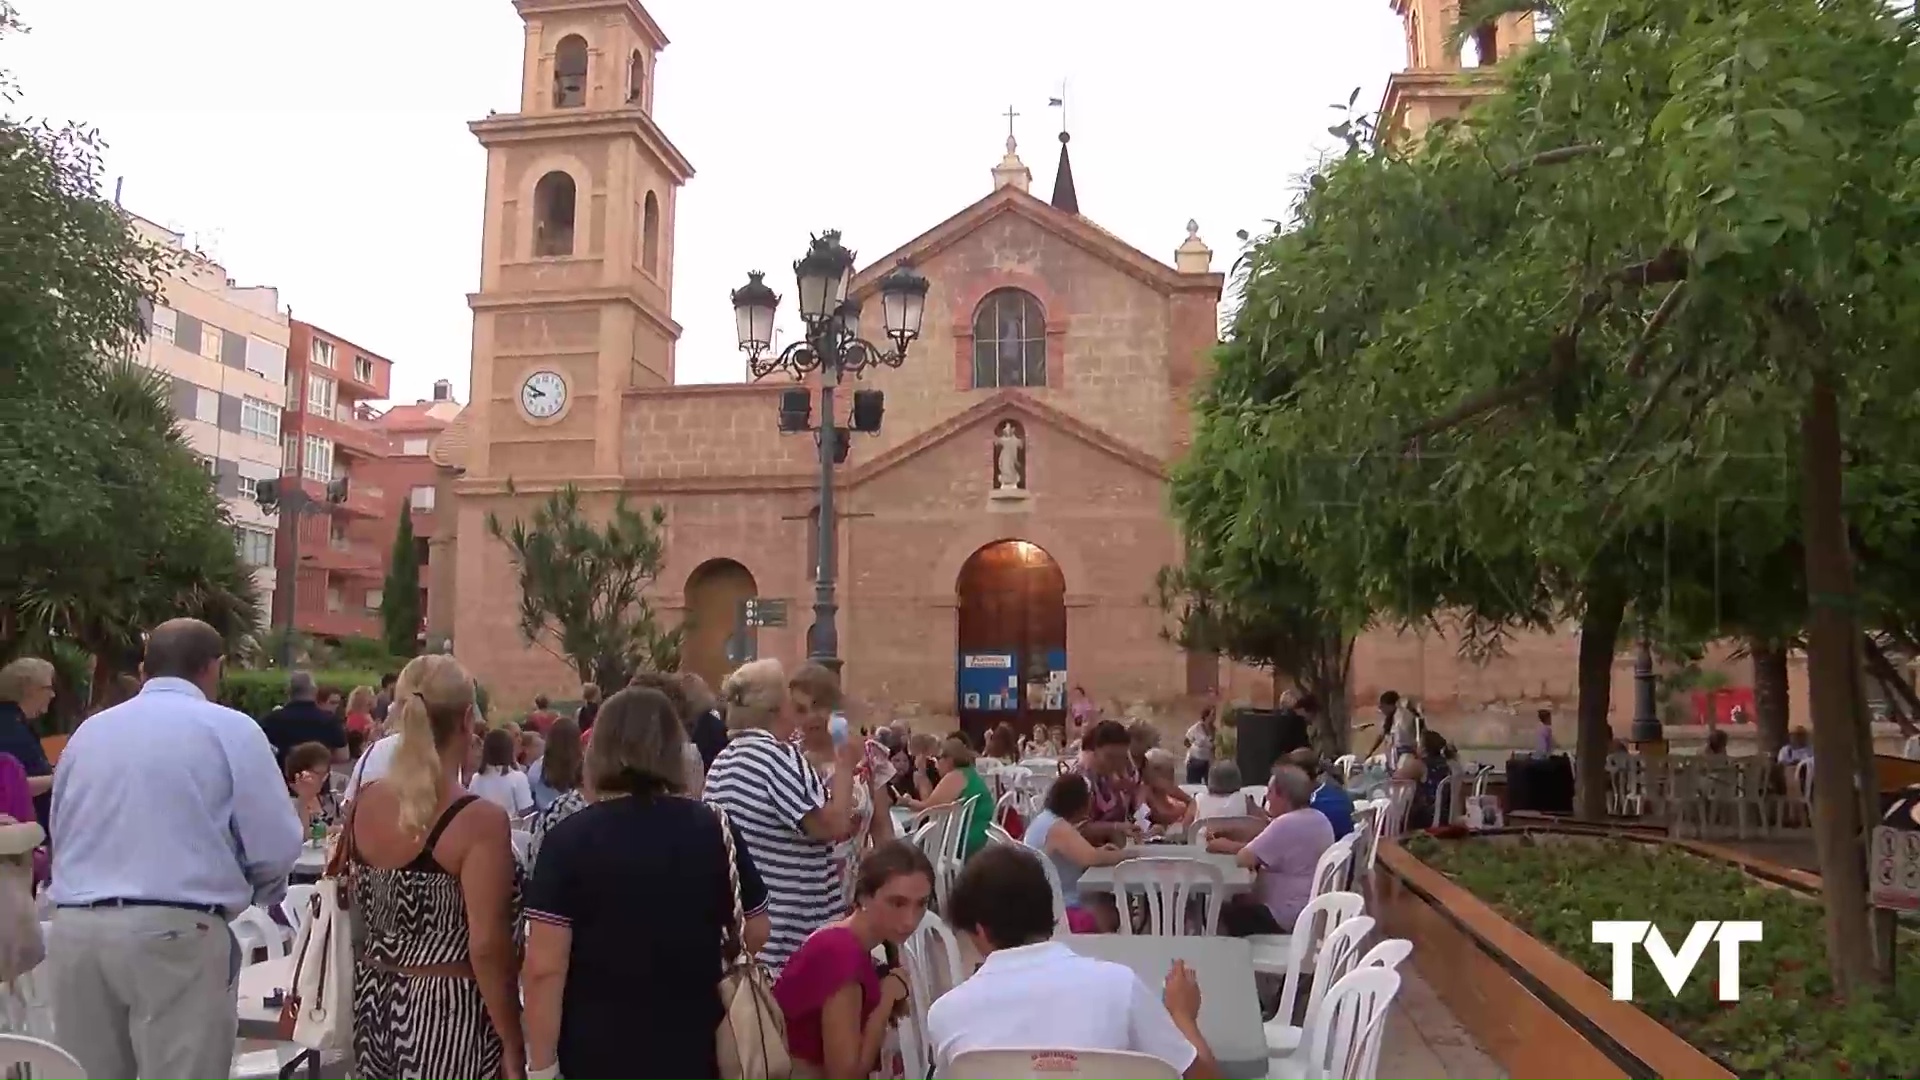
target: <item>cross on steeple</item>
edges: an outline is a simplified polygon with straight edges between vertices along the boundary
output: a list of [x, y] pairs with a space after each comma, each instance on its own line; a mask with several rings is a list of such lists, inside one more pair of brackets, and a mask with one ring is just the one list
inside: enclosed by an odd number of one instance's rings
[[1011, 103], [1005, 115], [1008, 120], [1009, 126], [1009, 140], [1014, 139], [1014, 121], [1020, 114], [1016, 112]]

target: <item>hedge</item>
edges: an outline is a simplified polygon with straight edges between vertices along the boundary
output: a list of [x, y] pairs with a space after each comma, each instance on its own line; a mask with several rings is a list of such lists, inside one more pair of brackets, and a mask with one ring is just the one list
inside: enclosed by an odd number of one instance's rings
[[[259, 719], [287, 701], [290, 670], [277, 668], [260, 670], [230, 670], [223, 675], [219, 698], [221, 703]], [[323, 695], [329, 691], [337, 691], [344, 697], [357, 686], [366, 686], [378, 690], [383, 671], [341, 669], [312, 671], [316, 684]], [[484, 685], [476, 683], [476, 703], [483, 717], [488, 712], [489, 696]]]

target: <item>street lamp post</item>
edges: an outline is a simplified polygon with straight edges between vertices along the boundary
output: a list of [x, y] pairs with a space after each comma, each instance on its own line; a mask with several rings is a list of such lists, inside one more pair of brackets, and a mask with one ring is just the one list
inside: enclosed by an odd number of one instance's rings
[[764, 282], [764, 272], [750, 271], [748, 284], [731, 292], [740, 349], [747, 354], [750, 371], [756, 381], [783, 370], [798, 381], [817, 371], [820, 376], [820, 412], [817, 424], [810, 421], [811, 402], [805, 388], [783, 392], [778, 425], [783, 433], [814, 431], [818, 447], [818, 559], [815, 569], [814, 621], [808, 632], [808, 657], [838, 672], [842, 662], [838, 654], [836, 617], [834, 469], [845, 457], [851, 432], [878, 433], [885, 403], [881, 390], [855, 390], [849, 426], [839, 427], [835, 407], [836, 389], [845, 374], [858, 378], [874, 366], [899, 367], [920, 331], [929, 281], [903, 262], [879, 280], [884, 329], [892, 347], [882, 348], [859, 337], [859, 305], [848, 297], [856, 256], [840, 243], [841, 233], [831, 230], [814, 237], [805, 256], [793, 264], [804, 331], [801, 339], [776, 352], [772, 349], [774, 319], [780, 299]]
[[291, 517], [289, 562], [292, 567], [292, 576], [287, 588], [279, 662], [283, 668], [292, 668], [296, 621], [298, 578], [300, 563], [299, 522], [304, 515], [330, 513], [333, 507], [347, 500], [349, 478], [341, 477], [327, 483], [324, 501], [306, 493], [298, 475], [287, 477], [261, 480], [255, 486], [255, 500], [263, 509], [276, 510]]
[[1650, 745], [1664, 740], [1663, 724], [1659, 718], [1657, 700], [1657, 681], [1651, 644], [1643, 635], [1636, 646], [1633, 670], [1635, 689], [1635, 708], [1629, 733], [1630, 741], [1638, 745]]

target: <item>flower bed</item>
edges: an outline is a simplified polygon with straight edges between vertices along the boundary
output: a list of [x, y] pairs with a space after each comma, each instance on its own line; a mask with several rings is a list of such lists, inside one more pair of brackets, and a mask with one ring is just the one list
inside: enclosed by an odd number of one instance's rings
[[1742, 946], [1741, 1002], [1718, 1001], [1713, 946], [1675, 999], [1642, 950], [1635, 950], [1635, 1006], [1742, 1077], [1920, 1077], [1920, 948], [1907, 939], [1897, 962], [1898, 990], [1884, 999], [1835, 1004], [1825, 963], [1821, 909], [1816, 900], [1760, 883], [1735, 868], [1660, 845], [1614, 840], [1519, 835], [1461, 842], [1414, 836], [1405, 843], [1408, 851], [1497, 910], [1502, 916], [1606, 985], [1611, 977], [1612, 947], [1591, 942], [1591, 922], [1608, 919], [1651, 919], [1676, 949], [1696, 920], [1758, 920], [1764, 925], [1764, 941]]

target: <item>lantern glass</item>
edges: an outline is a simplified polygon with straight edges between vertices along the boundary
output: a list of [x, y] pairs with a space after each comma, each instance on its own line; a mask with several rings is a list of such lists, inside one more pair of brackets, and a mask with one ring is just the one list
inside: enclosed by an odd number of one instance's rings
[[748, 285], [731, 292], [731, 300], [736, 313], [736, 329], [739, 347], [743, 350], [763, 350], [770, 346], [774, 319], [779, 301], [778, 295], [765, 285], [762, 271], [750, 272]]
[[929, 289], [928, 280], [903, 263], [880, 281], [884, 325], [888, 335], [899, 341], [912, 341], [918, 337], [922, 328], [925, 298]]
[[837, 290], [839, 273], [838, 267], [816, 250], [794, 264], [801, 316], [810, 321], [817, 321], [827, 317], [838, 304]]

